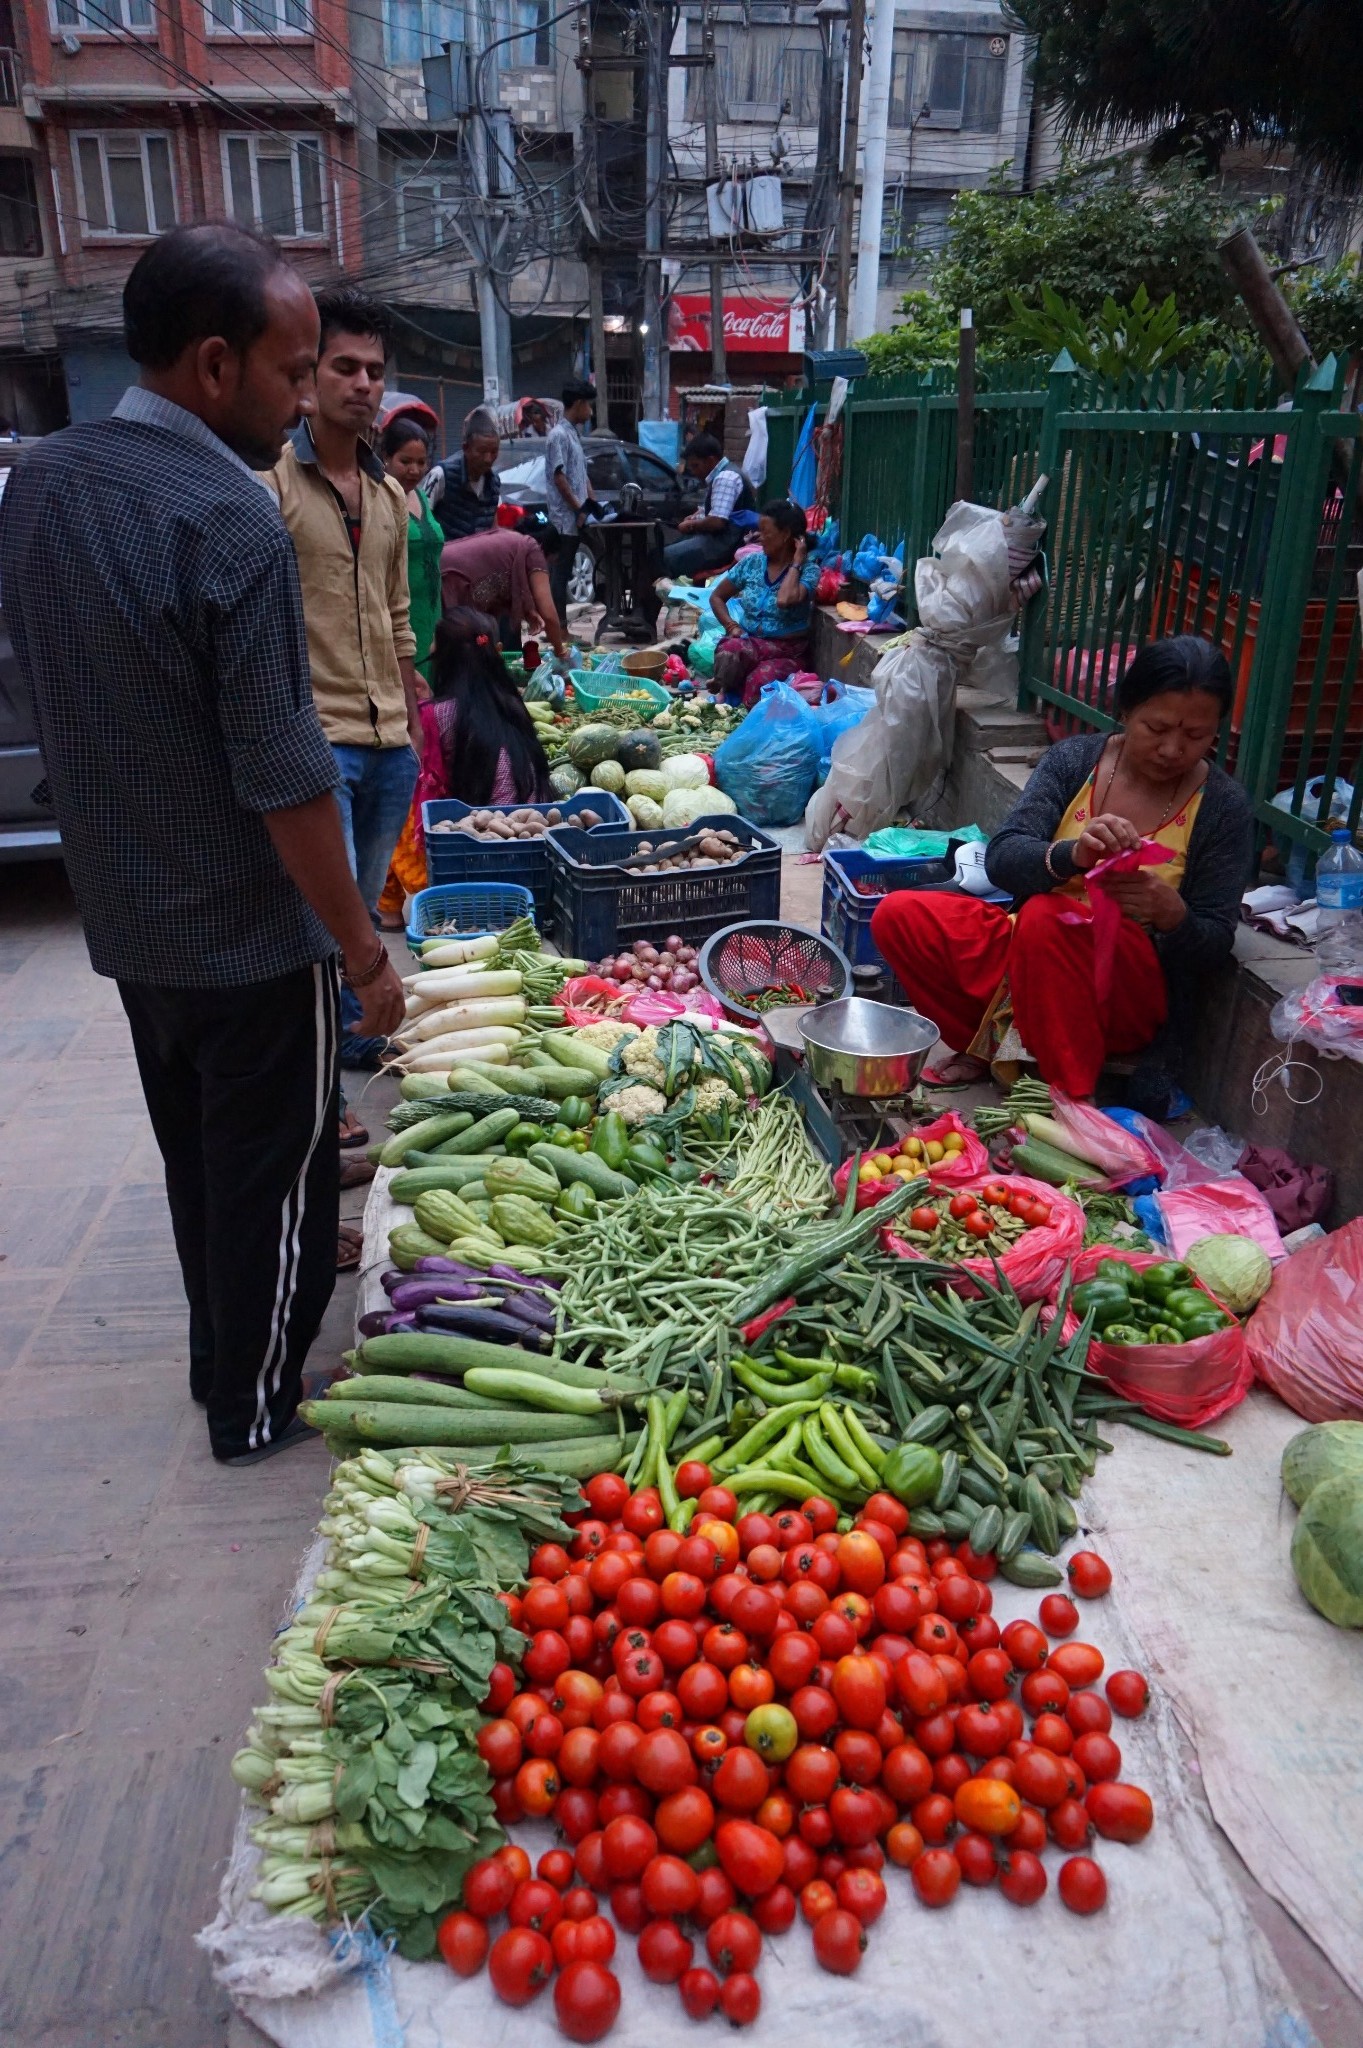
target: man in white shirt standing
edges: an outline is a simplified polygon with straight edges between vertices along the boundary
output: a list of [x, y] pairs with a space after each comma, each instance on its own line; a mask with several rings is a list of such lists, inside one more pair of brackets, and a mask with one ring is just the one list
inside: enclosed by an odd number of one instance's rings
[[564, 415], [548, 434], [545, 456], [547, 511], [550, 522], [562, 538], [550, 565], [550, 585], [560, 620], [567, 626], [568, 591], [577, 550], [577, 537], [583, 525], [590, 500], [590, 487], [582, 433], [593, 418], [596, 396], [594, 385], [577, 379], [562, 390]]

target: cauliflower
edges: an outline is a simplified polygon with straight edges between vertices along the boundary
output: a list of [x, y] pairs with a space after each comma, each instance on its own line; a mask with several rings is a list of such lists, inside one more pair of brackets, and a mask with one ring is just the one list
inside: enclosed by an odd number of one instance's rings
[[693, 1114], [697, 1116], [716, 1113], [726, 1108], [733, 1110], [742, 1107], [740, 1098], [726, 1082], [718, 1077], [710, 1077], [701, 1082], [695, 1090], [695, 1102]]
[[656, 1052], [658, 1037], [657, 1027], [651, 1026], [640, 1033], [627, 1047], [623, 1056], [623, 1067], [628, 1073], [660, 1090], [665, 1089], [666, 1071]]
[[638, 1034], [639, 1027], [631, 1023], [615, 1020], [602, 1020], [574, 1030], [574, 1041], [598, 1048], [608, 1054], [612, 1053], [621, 1040]]
[[608, 1100], [608, 1109], [617, 1113], [632, 1127], [642, 1124], [651, 1118], [665, 1114], [668, 1106], [665, 1096], [656, 1089], [642, 1084], [627, 1087], [611, 1094]]

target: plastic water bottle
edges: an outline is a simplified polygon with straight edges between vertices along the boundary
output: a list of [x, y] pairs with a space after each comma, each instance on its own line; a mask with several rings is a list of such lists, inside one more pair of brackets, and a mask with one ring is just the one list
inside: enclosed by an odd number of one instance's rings
[[1363, 854], [1354, 846], [1351, 832], [1344, 827], [1331, 831], [1332, 849], [1318, 861], [1316, 877], [1318, 956], [1324, 964], [1336, 966], [1363, 966]]

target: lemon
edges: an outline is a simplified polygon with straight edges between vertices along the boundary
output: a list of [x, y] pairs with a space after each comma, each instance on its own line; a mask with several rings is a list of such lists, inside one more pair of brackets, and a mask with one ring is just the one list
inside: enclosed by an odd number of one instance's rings
[[945, 1146], [937, 1140], [930, 1140], [925, 1142], [925, 1149], [927, 1160], [931, 1163], [939, 1163], [945, 1156]]

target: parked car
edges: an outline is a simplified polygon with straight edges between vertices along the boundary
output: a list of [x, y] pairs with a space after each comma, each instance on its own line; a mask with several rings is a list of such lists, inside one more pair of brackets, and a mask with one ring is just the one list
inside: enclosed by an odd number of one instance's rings
[[[640, 516], [660, 519], [665, 529], [665, 541], [675, 540], [680, 520], [698, 507], [703, 487], [639, 445], [602, 432], [584, 438], [591, 494], [604, 505], [618, 504], [626, 485], [635, 484], [641, 493]], [[545, 440], [530, 437], [503, 441], [496, 464], [503, 503], [541, 510], [547, 503], [548, 482], [545, 471]], [[585, 538], [578, 548], [568, 592], [573, 602], [591, 602], [595, 594], [595, 560]]]
[[[60, 857], [60, 836], [47, 796], [45, 776], [30, 697], [13, 650], [9, 631], [0, 608], [0, 862], [7, 862]], [[0, 497], [15, 459], [24, 451], [22, 443], [0, 443]]]

